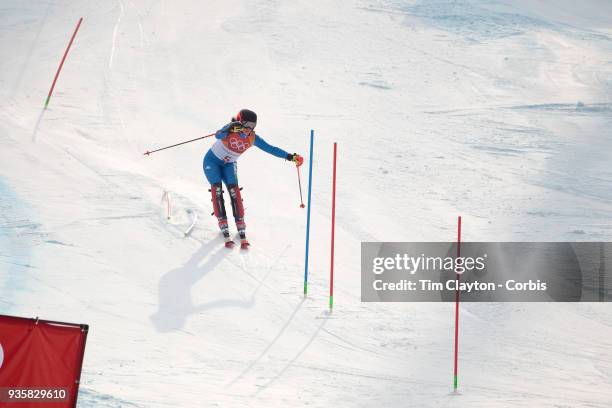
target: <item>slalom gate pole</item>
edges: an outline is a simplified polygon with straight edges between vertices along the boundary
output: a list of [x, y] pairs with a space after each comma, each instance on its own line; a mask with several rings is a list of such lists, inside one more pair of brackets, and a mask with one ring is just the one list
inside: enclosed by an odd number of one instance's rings
[[[456, 285], [455, 308], [455, 327], [454, 350], [454, 377], [453, 384], [454, 390], [456, 393], [458, 386], [458, 347], [459, 325], [459, 306], [460, 300], [459, 283], [460, 275], [456, 274]], [[457, 258], [461, 257], [460, 256], [461, 234], [461, 216], [459, 216], [458, 219], [457, 252]]]
[[76, 35], [83, 20], [82, 16], [78, 22], [75, 29], [62, 58], [59, 66], [57, 70], [49, 92], [45, 102], [44, 109], [46, 109], [49, 103], [51, 97], [59, 75], [71, 46]]
[[197, 138], [169, 146], [161, 148], [151, 151], [147, 151], [142, 155], [147, 155], [147, 156], [153, 153], [167, 149], [181, 145], [195, 141], [210, 137], [215, 135], [217, 133], [213, 133]]
[[331, 232], [331, 256], [330, 279], [330, 288], [329, 305], [330, 313], [333, 309], [333, 294], [334, 272], [334, 250], [335, 228], [335, 209], [336, 187], [336, 172], [337, 150], [337, 144], [338, 143], [334, 142], [333, 159], [333, 172], [332, 195], [332, 209]]
[[304, 284], [304, 297], [308, 296], [307, 295], [308, 285], [308, 268], [309, 246], [310, 224], [311, 202], [312, 180], [313, 153], [314, 134], [314, 130], [311, 130], [310, 135], [310, 145], [309, 168], [309, 174], [308, 195], [307, 199], [308, 203], [307, 212], [306, 242], [305, 261]]
[[300, 169], [299, 166], [296, 165], [297, 174], [298, 180], [298, 184], [300, 195], [300, 202], [301, 200], [300, 208], [304, 208], [305, 206], [303, 202], [302, 190], [301, 183]]

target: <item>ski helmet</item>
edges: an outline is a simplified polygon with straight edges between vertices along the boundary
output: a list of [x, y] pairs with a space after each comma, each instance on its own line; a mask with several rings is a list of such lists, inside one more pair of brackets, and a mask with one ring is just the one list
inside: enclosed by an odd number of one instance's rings
[[248, 127], [252, 129], [255, 128], [257, 121], [257, 114], [254, 112], [250, 110], [246, 109], [241, 109], [236, 116], [236, 120], [240, 122], [246, 127]]

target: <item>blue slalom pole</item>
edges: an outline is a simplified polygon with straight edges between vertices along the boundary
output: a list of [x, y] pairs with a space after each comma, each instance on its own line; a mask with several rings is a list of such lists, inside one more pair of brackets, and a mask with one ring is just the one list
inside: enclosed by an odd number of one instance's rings
[[307, 297], [308, 279], [308, 267], [309, 245], [310, 224], [311, 202], [312, 180], [313, 153], [314, 134], [314, 130], [311, 129], [310, 138], [310, 146], [309, 169], [309, 174], [308, 197], [307, 219], [306, 240], [305, 262], [304, 285], [304, 296]]

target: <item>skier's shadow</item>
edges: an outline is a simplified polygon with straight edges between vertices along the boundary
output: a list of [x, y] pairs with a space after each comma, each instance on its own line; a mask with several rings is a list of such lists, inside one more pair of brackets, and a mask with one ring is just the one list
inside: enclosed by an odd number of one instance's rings
[[[253, 299], [247, 302], [233, 299], [222, 299], [194, 305], [191, 292], [193, 285], [210, 272], [222, 261], [227, 254], [227, 249], [221, 245], [221, 239], [216, 239], [202, 245], [183, 266], [172, 270], [163, 275], [159, 282], [159, 304], [157, 312], [150, 317], [151, 321], [159, 332], [167, 332], [181, 329], [189, 315], [205, 310], [217, 307], [250, 307], [253, 303]], [[212, 248], [220, 246], [217, 250], [211, 253]], [[206, 261], [199, 265], [202, 260], [207, 257]]]

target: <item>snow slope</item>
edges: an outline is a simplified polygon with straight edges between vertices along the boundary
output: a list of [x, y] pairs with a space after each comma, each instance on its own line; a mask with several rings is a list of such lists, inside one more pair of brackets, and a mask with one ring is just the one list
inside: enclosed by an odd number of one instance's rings
[[[611, 239], [612, 7], [608, 1], [448, 1], [363, 0], [324, 2], [256, 0], [158, 2], [150, 0], [26, 2], [7, 0], [0, 5], [0, 96], [0, 313], [90, 324], [79, 407], [323, 406], [516, 407], [609, 406], [612, 399], [612, 311], [607, 304], [464, 304], [461, 310], [460, 395], [451, 395], [454, 304], [376, 304], [359, 302], [360, 241], [447, 241], [455, 239], [456, 217], [462, 214], [464, 240], [555, 240], [606, 241]], [[221, 248], [200, 163], [209, 139], [144, 157], [141, 152], [211, 133], [243, 106], [259, 113], [258, 130], [271, 144], [306, 154], [310, 129], [316, 130], [313, 198], [310, 297], [302, 299], [305, 211], [300, 209], [295, 170], [286, 162], [253, 150], [240, 159], [239, 171], [253, 248], [247, 254]], [[339, 143], [335, 311], [327, 314], [332, 142]], [[71, 31], [81, 15], [84, 20], [46, 112], [41, 107]], [[199, 223], [187, 239], [183, 233], [196, 213]], [[166, 220], [164, 191], [171, 197], [172, 217]]]

